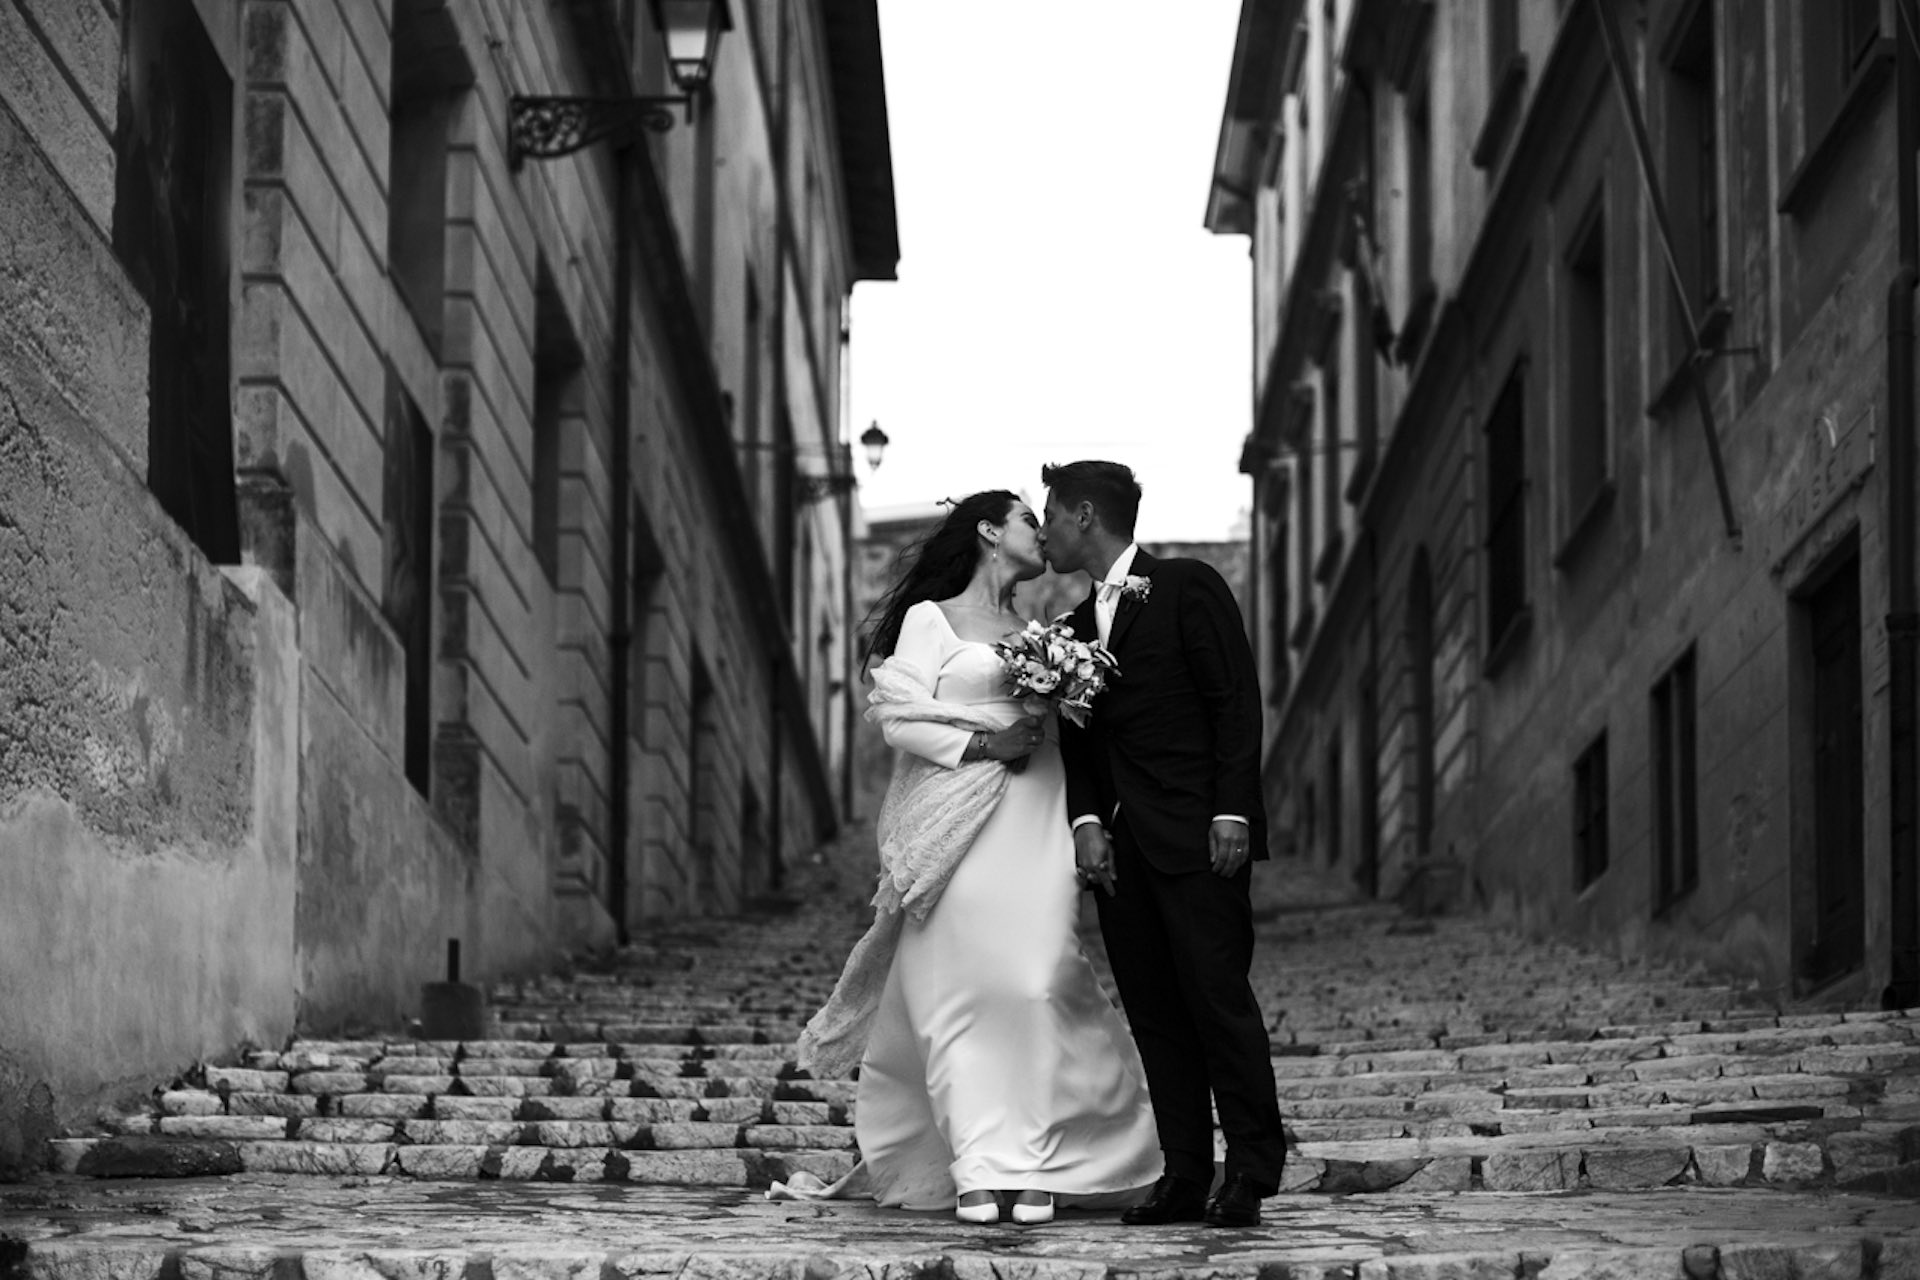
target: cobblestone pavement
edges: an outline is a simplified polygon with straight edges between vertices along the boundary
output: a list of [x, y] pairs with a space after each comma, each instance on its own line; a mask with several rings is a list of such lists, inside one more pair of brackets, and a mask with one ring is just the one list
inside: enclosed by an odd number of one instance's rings
[[762, 1188], [802, 1170], [831, 1178], [853, 1163], [850, 1083], [808, 1079], [791, 1066], [791, 1042], [867, 921], [871, 833], [857, 828], [794, 874], [791, 895], [744, 918], [676, 924], [623, 952], [492, 992], [493, 1038], [460, 1044], [386, 1036], [298, 1043], [195, 1067], [143, 1109], [59, 1142], [56, 1174], [0, 1190], [0, 1279], [149, 1280], [504, 1280], [685, 1274], [806, 1280], [853, 1272], [993, 1277], [1157, 1273], [1203, 1276], [1688, 1276], [1920, 1277], [1920, 1019], [1871, 1011], [1781, 1012], [1749, 992], [1694, 975], [1520, 939], [1473, 918], [1408, 919], [1387, 905], [1350, 903], [1341, 883], [1281, 865], [1257, 872], [1261, 941], [1257, 975], [1293, 1145], [1285, 1187], [1254, 1232], [1122, 1228], [1111, 1214], [1069, 1214], [1044, 1229], [960, 1227], [947, 1215], [767, 1201]]

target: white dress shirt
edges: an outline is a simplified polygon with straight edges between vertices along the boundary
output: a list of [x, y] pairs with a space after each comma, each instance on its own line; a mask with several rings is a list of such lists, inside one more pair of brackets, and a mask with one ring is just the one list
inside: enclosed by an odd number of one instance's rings
[[1103, 645], [1109, 645], [1112, 626], [1121, 595], [1121, 590], [1129, 573], [1138, 549], [1137, 544], [1131, 542], [1114, 561], [1100, 584], [1096, 584], [1094, 610], [1098, 637]]

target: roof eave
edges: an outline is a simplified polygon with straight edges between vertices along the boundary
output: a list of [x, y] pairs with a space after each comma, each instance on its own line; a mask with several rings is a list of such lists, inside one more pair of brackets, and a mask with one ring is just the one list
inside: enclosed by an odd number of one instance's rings
[[1273, 71], [1302, 16], [1304, 0], [1243, 0], [1208, 196], [1204, 226], [1217, 234], [1249, 234], [1252, 229], [1251, 193], [1255, 189], [1262, 148], [1253, 143], [1273, 118], [1284, 90]]
[[877, 0], [839, 0], [822, 7], [853, 254], [852, 280], [895, 280], [900, 255], [887, 99]]

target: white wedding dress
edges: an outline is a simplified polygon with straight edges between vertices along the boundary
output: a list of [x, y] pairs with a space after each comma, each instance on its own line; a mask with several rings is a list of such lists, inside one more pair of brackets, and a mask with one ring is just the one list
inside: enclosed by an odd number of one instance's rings
[[[924, 922], [905, 921], [860, 1070], [854, 1120], [868, 1188], [880, 1205], [949, 1210], [960, 1192], [1033, 1189], [1052, 1193], [1061, 1204], [1094, 1207], [1131, 1202], [1161, 1174], [1162, 1162], [1140, 1059], [1121, 1016], [1103, 992], [1074, 932], [1079, 902], [1061, 759], [1052, 723], [1047, 741], [1012, 782]], [[990, 646], [958, 638], [937, 604], [924, 602], [907, 611], [895, 652], [937, 675], [936, 696], [1012, 719], [1023, 713]], [[918, 722], [885, 726], [890, 745], [950, 766], [958, 761], [971, 734], [949, 725]]]

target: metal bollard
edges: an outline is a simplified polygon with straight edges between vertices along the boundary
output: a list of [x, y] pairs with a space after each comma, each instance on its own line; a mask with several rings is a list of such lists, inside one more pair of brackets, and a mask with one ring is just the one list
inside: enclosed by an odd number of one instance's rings
[[478, 1040], [486, 1037], [486, 1010], [484, 994], [478, 986], [460, 981], [460, 944], [458, 938], [447, 941], [447, 978], [443, 981], [422, 984], [421, 1038], [431, 1040]]

